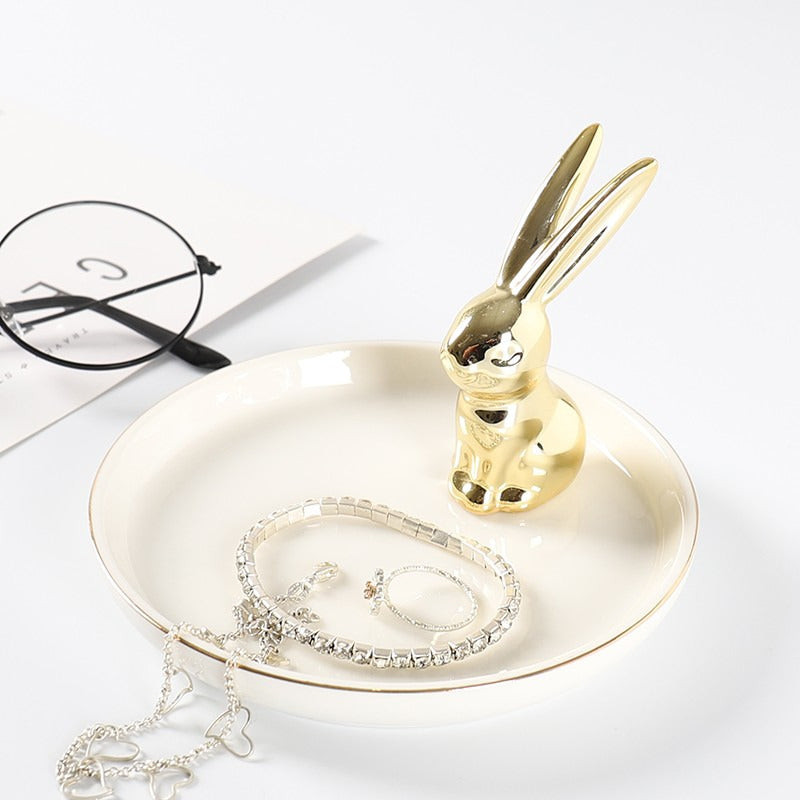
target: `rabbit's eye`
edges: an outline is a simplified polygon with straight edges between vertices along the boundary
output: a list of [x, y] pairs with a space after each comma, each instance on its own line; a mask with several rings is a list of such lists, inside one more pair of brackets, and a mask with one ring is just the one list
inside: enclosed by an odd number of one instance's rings
[[491, 363], [499, 367], [508, 367], [517, 365], [522, 359], [522, 351], [518, 351], [504, 359], [492, 358]]
[[523, 357], [523, 349], [519, 342], [512, 337], [500, 346], [494, 349], [490, 354], [491, 363], [495, 366], [503, 368], [513, 367], [520, 363]]

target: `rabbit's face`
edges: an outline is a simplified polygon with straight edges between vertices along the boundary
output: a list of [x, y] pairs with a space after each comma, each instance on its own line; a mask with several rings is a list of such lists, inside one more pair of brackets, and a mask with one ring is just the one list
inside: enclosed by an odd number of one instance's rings
[[549, 325], [542, 306], [537, 302], [524, 303], [506, 289], [493, 286], [470, 301], [456, 318], [442, 346], [441, 358], [448, 376], [462, 389], [470, 393], [491, 396], [503, 396], [532, 388], [547, 362], [550, 346]]

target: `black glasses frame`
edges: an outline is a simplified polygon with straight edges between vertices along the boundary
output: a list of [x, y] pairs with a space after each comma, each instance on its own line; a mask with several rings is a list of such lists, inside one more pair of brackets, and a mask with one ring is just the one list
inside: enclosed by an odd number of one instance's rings
[[190, 244], [176, 229], [160, 218], [142, 209], [118, 202], [98, 200], [80, 200], [55, 204], [34, 212], [18, 222], [0, 239], [0, 250], [6, 241], [18, 228], [39, 215], [62, 208], [84, 205], [105, 205], [137, 212], [161, 224], [181, 240], [193, 256], [200, 284], [196, 306], [183, 330], [176, 333], [110, 305], [113, 300], [153, 288], [192, 274], [188, 273], [98, 300], [90, 297], [62, 294], [44, 298], [34, 298], [5, 304], [4, 308], [14, 313], [49, 308], [64, 308], [62, 312], [52, 315], [46, 320], [90, 309], [110, 318], [161, 345], [152, 352], [134, 359], [104, 364], [68, 361], [44, 352], [32, 346], [17, 334], [0, 314], [0, 330], [17, 344], [33, 355], [55, 364], [72, 368], [97, 371], [133, 367], [151, 360], [166, 352], [170, 352], [193, 366], [211, 370], [231, 365], [230, 359], [215, 350], [187, 339], [186, 335], [199, 314], [204, 292], [204, 275], [214, 275], [221, 267], [202, 255], [197, 254]]

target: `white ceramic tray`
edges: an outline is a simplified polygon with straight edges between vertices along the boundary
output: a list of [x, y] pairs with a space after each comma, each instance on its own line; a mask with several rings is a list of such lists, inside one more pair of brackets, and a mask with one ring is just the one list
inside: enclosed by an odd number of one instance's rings
[[[247, 666], [239, 672], [243, 695], [279, 710], [323, 720], [386, 725], [447, 723], [500, 712], [553, 695], [620, 655], [655, 627], [686, 577], [696, 541], [696, 502], [690, 479], [674, 451], [646, 421], [609, 394], [573, 376], [552, 371], [584, 413], [588, 435], [587, 457], [578, 478], [562, 495], [534, 512], [474, 517], [451, 501], [445, 484], [453, 442], [455, 390], [441, 370], [435, 345], [410, 343], [361, 343], [318, 347], [280, 353], [227, 368], [187, 386], [146, 412], [114, 444], [99, 469], [89, 503], [92, 535], [102, 563], [142, 627], [155, 639], [173, 623], [186, 620], [223, 632], [232, 626], [231, 608], [239, 599], [233, 552], [244, 530], [274, 508], [322, 495], [354, 495], [390, 505], [457, 534], [477, 538], [503, 553], [517, 569], [525, 599], [515, 627], [499, 645], [458, 664], [424, 670], [376, 670], [333, 660], [291, 641], [285, 644], [286, 667]], [[259, 570], [266, 588], [279, 592], [321, 560], [338, 561], [343, 573], [309, 599], [325, 629], [361, 641], [425, 644], [431, 636], [387, 614], [371, 617], [361, 591], [376, 566], [428, 563], [455, 570], [472, 586], [487, 612], [497, 607], [496, 583], [489, 574], [451, 554], [357, 519], [329, 518], [319, 524], [290, 529], [258, 550]], [[189, 638], [179, 652], [187, 669], [209, 683], [220, 684], [222, 653]], [[409, 602], [437, 604], [432, 584], [423, 582]]]

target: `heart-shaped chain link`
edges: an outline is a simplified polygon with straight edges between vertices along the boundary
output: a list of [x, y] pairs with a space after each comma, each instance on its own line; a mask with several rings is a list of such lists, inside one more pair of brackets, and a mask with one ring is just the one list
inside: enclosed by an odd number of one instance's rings
[[245, 731], [250, 722], [251, 717], [250, 710], [242, 705], [237, 712], [236, 717], [233, 721], [235, 723], [237, 718], [242, 717], [242, 721], [237, 732], [238, 742], [231, 736], [232, 730], [223, 736], [222, 731], [227, 721], [230, 717], [227, 710], [221, 713], [208, 727], [205, 732], [205, 737], [217, 740], [229, 752], [239, 758], [246, 758], [253, 752], [254, 746], [253, 741]]
[[194, 685], [191, 677], [185, 669], [179, 667], [174, 669], [170, 678], [171, 681], [177, 676], [181, 676], [185, 679], [185, 683], [165, 705], [162, 710], [162, 715], [167, 715], [177, 707], [184, 697], [194, 691]]
[[[217, 635], [206, 628], [184, 623], [173, 626], [165, 635], [163, 650], [163, 677], [160, 695], [153, 712], [140, 720], [123, 725], [98, 725], [85, 729], [71, 744], [57, 766], [59, 785], [68, 800], [110, 800], [114, 795], [114, 784], [117, 780], [137, 777], [147, 777], [152, 800], [174, 800], [179, 790], [193, 781], [195, 775], [187, 765], [220, 746], [238, 758], [246, 758], [254, 751], [254, 743], [246, 731], [251, 719], [251, 711], [241, 704], [234, 681], [234, 672], [244, 657], [260, 663], [285, 663], [278, 650], [283, 638], [282, 633], [245, 598], [234, 608], [235, 628], [232, 632]], [[144, 759], [139, 745], [127, 738], [155, 727], [195, 689], [190, 673], [175, 664], [174, 649], [184, 633], [228, 651], [223, 680], [227, 707], [205, 730], [203, 743], [184, 754], [155, 759]], [[285, 599], [299, 600], [305, 598], [315, 584], [329, 581], [338, 575], [338, 565], [322, 561], [308, 577], [290, 587]], [[319, 619], [308, 607], [299, 607], [294, 612], [297, 619], [310, 621]], [[254, 636], [259, 646], [255, 653], [232, 644]]]
[[114, 762], [121, 763], [133, 761], [141, 754], [141, 748], [135, 743], [123, 738], [106, 738], [96, 735], [87, 742], [84, 758], [89, 761], [94, 760], [102, 767], [102, 762]]
[[174, 766], [150, 774], [149, 781], [149, 789], [153, 800], [174, 800], [179, 789], [192, 783], [194, 779], [194, 772], [186, 766]]

